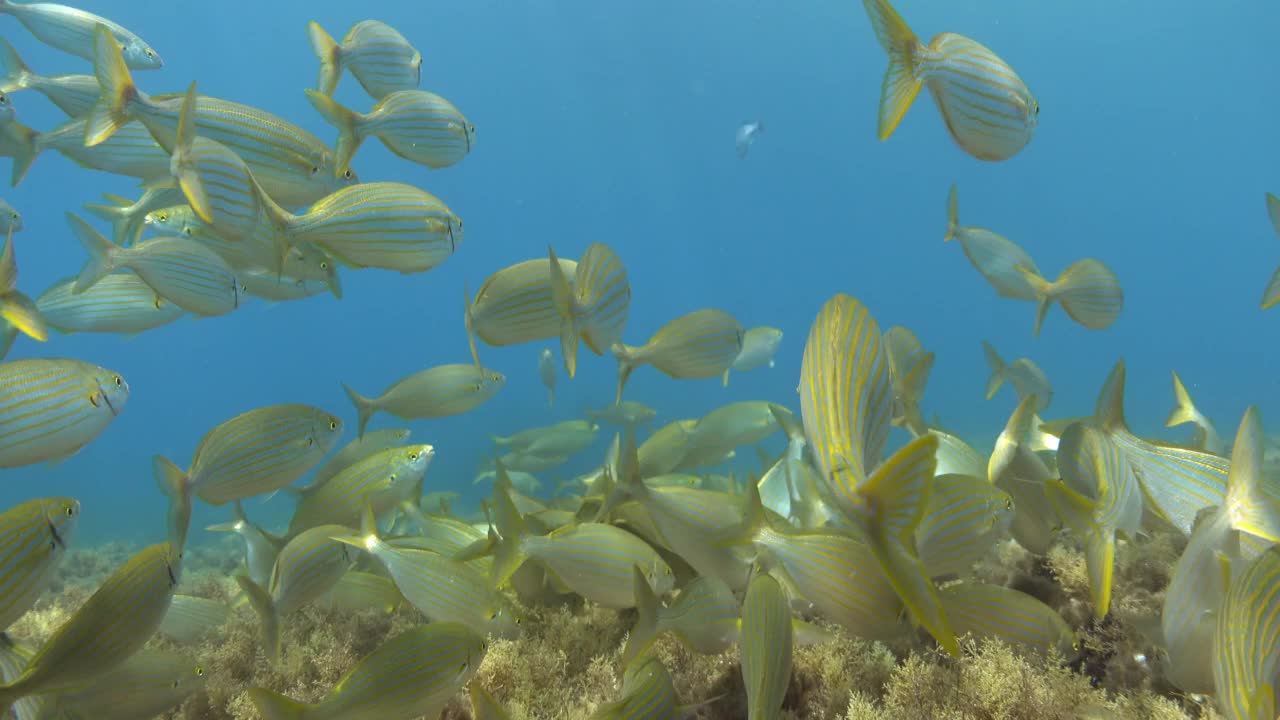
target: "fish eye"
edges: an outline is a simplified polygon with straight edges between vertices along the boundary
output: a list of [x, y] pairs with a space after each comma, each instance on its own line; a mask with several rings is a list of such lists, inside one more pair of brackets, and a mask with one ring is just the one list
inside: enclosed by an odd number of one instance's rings
[[349, 168], [343, 174], [343, 178], [349, 180], [353, 180], [355, 176], [353, 172]]
[[121, 376], [117, 375], [115, 376], [114, 377], [114, 382], [116, 386], [123, 386], [123, 380]]
[[167, 213], [163, 212], [156, 213], [157, 220], [161, 222], [167, 221]]
[[329, 268], [329, 263], [326, 261], [321, 261], [319, 267], [323, 270], [328, 270]]
[[330, 420], [329, 425], [329, 429], [332, 430], [336, 430], [338, 426], [338, 422], [335, 420]]
[[155, 53], [152, 49], [148, 48], [144, 50], [146, 57], [154, 59], [155, 57]]
[[1005, 504], [1005, 510], [1012, 510], [1014, 506], [1013, 507], [1013, 502], [1011, 498], [1007, 498]]
[[203, 669], [200, 665], [195, 668], [195, 673], [198, 677], [203, 675]]
[[419, 457], [418, 453], [414, 452], [409, 454], [409, 459], [412, 461], [416, 461]]
[[65, 510], [65, 514], [69, 517], [74, 516], [75, 512], [74, 506], [68, 505]]

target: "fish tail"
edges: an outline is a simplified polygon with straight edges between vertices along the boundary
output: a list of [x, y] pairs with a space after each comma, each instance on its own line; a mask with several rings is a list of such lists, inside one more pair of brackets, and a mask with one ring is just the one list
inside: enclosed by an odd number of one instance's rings
[[326, 122], [335, 127], [340, 132], [336, 145], [335, 171], [339, 177], [347, 172], [352, 158], [362, 143], [364, 138], [360, 127], [361, 115], [338, 103], [326, 95], [308, 88], [306, 95], [309, 101]]
[[317, 22], [313, 21], [308, 24], [309, 38], [314, 52], [318, 59], [320, 64], [317, 86], [318, 92], [325, 96], [331, 96], [334, 92], [342, 73], [341, 58], [341, 47]]
[[553, 300], [561, 319], [560, 328], [560, 335], [562, 354], [566, 371], [570, 378], [574, 378], [576, 373], [576, 353], [578, 346], [579, 332], [573, 306], [572, 291], [552, 247], [548, 246], [550, 265], [550, 277]]
[[1070, 264], [1052, 285], [1056, 298], [1070, 318], [1089, 329], [1105, 329], [1115, 322], [1123, 308], [1123, 291], [1115, 274], [1104, 264], [1094, 258], [1086, 258]]
[[371, 399], [363, 396], [344, 383], [343, 388], [356, 409], [358, 418], [358, 437], [362, 438], [365, 432], [369, 420], [376, 411], [375, 402]]
[[1234, 528], [1262, 538], [1272, 543], [1280, 542], [1280, 504], [1264, 490], [1264, 451], [1265, 439], [1257, 408], [1252, 405], [1246, 412], [1237, 433], [1232, 453], [1225, 503]]
[[105, 25], [100, 25], [95, 29], [94, 44], [94, 56], [95, 74], [101, 87], [101, 96], [88, 115], [85, 131], [85, 146], [93, 146], [99, 144], [109, 138], [122, 126], [129, 121], [129, 103], [140, 96], [122, 56], [120, 46]]
[[622, 401], [622, 396], [625, 386], [635, 367], [632, 348], [617, 342], [611, 349], [618, 363], [618, 378], [615, 405], [620, 405]]
[[186, 473], [173, 462], [161, 455], [154, 455], [153, 460], [153, 473], [159, 489], [169, 500], [169, 541], [173, 547], [183, 548], [188, 533], [192, 508], [191, 489]]
[[264, 688], [255, 687], [248, 690], [248, 694], [255, 707], [264, 720], [303, 720], [306, 716], [307, 706], [285, 696]]
[[263, 651], [269, 663], [275, 664], [279, 656], [280, 633], [277, 613], [270, 595], [263, 588], [246, 576], [237, 574], [235, 578], [243, 591], [250, 606], [259, 617]]
[[0, 38], [0, 92], [7, 93], [30, 87], [32, 73], [13, 47], [6, 39]]
[[12, 119], [3, 130], [8, 141], [12, 155], [11, 186], [16, 187], [22, 181], [37, 157], [43, 148], [39, 140], [42, 134]]
[[33, 302], [25, 295], [17, 291], [11, 291], [0, 300], [0, 316], [13, 327], [37, 341], [44, 342], [48, 340], [48, 330], [41, 314]]
[[494, 545], [494, 557], [492, 569], [492, 585], [496, 588], [501, 587], [520, 567], [526, 559], [523, 543], [527, 532], [527, 528], [522, 517], [510, 497], [511, 480], [503, 464], [499, 460], [496, 464], [496, 476], [494, 481], [493, 498], [494, 524], [501, 539]]
[[633, 589], [637, 618], [624, 646], [621, 659], [624, 666], [646, 650], [658, 636], [658, 611], [659, 605], [657, 597], [638, 566], [633, 566]]
[[1200, 414], [1184, 385], [1175, 371], [1172, 375], [1174, 384], [1175, 406], [1171, 411], [1166, 421], [1166, 427], [1173, 427], [1187, 423], [1199, 423]]
[[1058, 517], [1084, 541], [1086, 566], [1095, 616], [1099, 620], [1108, 615], [1113, 583], [1115, 546], [1113, 530], [1100, 526], [1094, 516], [1098, 503], [1069, 487], [1060, 480], [1044, 483], [1045, 492]]
[[954, 183], [949, 190], [947, 202], [947, 227], [944, 236], [944, 242], [952, 240], [955, 236], [959, 226], [958, 215], [958, 194], [957, 187]]
[[920, 91], [924, 81], [916, 74], [916, 56], [921, 46], [920, 41], [887, 0], [862, 0], [878, 40], [889, 56], [889, 65], [882, 83], [882, 94], [879, 111], [879, 139], [884, 140], [890, 137]]
[[212, 224], [214, 220], [211, 206], [207, 192], [195, 166], [189, 159], [193, 151], [196, 135], [195, 107], [197, 84], [193, 82], [184, 97], [179, 120], [177, 136], [171, 162], [171, 171], [193, 211], [206, 223]]
[[982, 344], [986, 360], [991, 370], [991, 373], [986, 385], [985, 399], [990, 400], [1003, 384], [1005, 380], [1007, 366], [994, 347], [988, 342], [984, 340]]
[[74, 233], [90, 256], [73, 286], [73, 293], [81, 293], [115, 270], [119, 249], [108, 239], [82, 219], [70, 212], [65, 213]]

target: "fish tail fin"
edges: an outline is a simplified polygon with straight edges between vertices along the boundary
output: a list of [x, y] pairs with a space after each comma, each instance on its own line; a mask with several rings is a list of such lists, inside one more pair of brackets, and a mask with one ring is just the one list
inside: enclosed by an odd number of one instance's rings
[[243, 591], [250, 606], [258, 616], [261, 624], [261, 637], [264, 654], [270, 664], [274, 665], [277, 661], [279, 656], [280, 633], [278, 617], [273, 601], [267, 591], [245, 575], [236, 575], [235, 579]]
[[1084, 541], [1086, 565], [1095, 617], [1101, 619], [1108, 615], [1113, 583], [1115, 543], [1113, 531], [1098, 524], [1095, 515], [1098, 502], [1068, 487], [1061, 479], [1044, 483], [1045, 494], [1061, 521]]
[[620, 405], [622, 401], [623, 390], [636, 365], [633, 359], [633, 349], [620, 343], [615, 343], [611, 349], [618, 363], [618, 378], [615, 405]]
[[658, 617], [659, 601], [638, 565], [633, 567], [633, 589], [637, 618], [624, 646], [621, 659], [624, 666], [647, 649], [658, 636]]
[[954, 183], [950, 188], [947, 201], [947, 227], [944, 236], [944, 242], [954, 239], [959, 226], [958, 215], [958, 192], [957, 187]]
[[579, 330], [573, 304], [572, 291], [552, 247], [548, 246], [550, 264], [549, 268], [553, 300], [561, 319], [560, 328], [560, 335], [562, 355], [566, 371], [570, 379], [576, 376], [576, 354], [578, 347]]
[[31, 79], [33, 74], [12, 45], [5, 38], [0, 38], [0, 92], [8, 93], [29, 87]]
[[1231, 456], [1225, 503], [1234, 528], [1262, 538], [1270, 542], [1280, 542], [1280, 504], [1264, 490], [1264, 452], [1265, 440], [1258, 410], [1252, 405], [1246, 412], [1237, 433]]
[[369, 420], [376, 411], [375, 401], [371, 399], [361, 395], [349, 386], [344, 383], [342, 386], [348, 397], [354, 405], [357, 412], [358, 424], [358, 437], [362, 438], [365, 432]]
[[195, 114], [197, 93], [197, 83], [193, 82], [184, 97], [179, 120], [177, 136], [171, 160], [171, 171], [193, 211], [206, 223], [212, 224], [215, 220], [207, 191], [193, 162], [189, 160], [193, 150], [197, 133]]
[[991, 372], [986, 385], [985, 399], [990, 400], [1004, 383], [1006, 374], [1007, 366], [994, 347], [987, 340], [982, 340], [984, 355]]
[[40, 153], [43, 148], [40, 142], [41, 134], [15, 120], [11, 120], [3, 130], [12, 156], [11, 187], [19, 185]]
[[1277, 269], [1273, 274], [1264, 290], [1264, 294], [1260, 303], [1260, 309], [1266, 310], [1280, 303], [1280, 269]]
[[908, 443], [877, 468], [859, 491], [877, 511], [870, 523], [871, 546], [891, 585], [902, 600], [913, 620], [931, 634], [942, 648], [955, 657], [959, 657], [959, 645], [942, 606], [939, 594], [914, 546], [914, 534], [926, 510], [936, 468], [937, 436], [926, 434]]
[[1175, 370], [1172, 374], [1175, 399], [1175, 406], [1171, 411], [1166, 421], [1166, 427], [1173, 427], [1187, 423], [1193, 423], [1198, 422], [1200, 414], [1196, 408], [1193, 401]]
[[862, 0], [877, 37], [889, 57], [889, 65], [882, 83], [882, 94], [880, 103], [878, 136], [881, 141], [890, 137], [912, 104], [924, 83], [916, 73], [916, 56], [921, 46], [920, 41], [887, 0]]
[[501, 539], [494, 548], [494, 559], [492, 569], [492, 586], [499, 589], [520, 567], [527, 557], [522, 546], [527, 529], [523, 519], [510, 497], [511, 481], [504, 465], [499, 460], [496, 464], [496, 476], [494, 482], [492, 497], [492, 506], [494, 514], [494, 524]]
[[312, 48], [320, 63], [317, 85], [318, 92], [326, 96], [331, 96], [334, 92], [342, 73], [341, 58], [341, 47], [317, 22], [313, 21], [308, 24], [308, 33]]
[[746, 491], [747, 501], [744, 507], [742, 522], [736, 526], [729, 528], [709, 539], [710, 543], [718, 547], [731, 547], [741, 545], [750, 545], [759, 534], [764, 530], [771, 527], [759, 490], [758, 481], [748, 481]]
[[248, 695], [257, 710], [264, 720], [304, 720], [308, 706], [265, 688], [255, 687], [248, 690]]
[[172, 546], [180, 549], [184, 547], [189, 528], [192, 507], [191, 490], [186, 473], [174, 463], [161, 455], [154, 455], [153, 460], [153, 473], [159, 489], [169, 500], [168, 522], [169, 532], [169, 540]]
[[0, 317], [27, 336], [40, 342], [46, 342], [48, 338], [48, 329], [43, 317], [35, 304], [24, 293], [13, 291], [0, 300]]
[[339, 136], [336, 144], [335, 173], [340, 176], [347, 172], [352, 158], [362, 143], [364, 138], [360, 126], [360, 114], [338, 103], [327, 95], [308, 89], [306, 93], [307, 98], [324, 120], [338, 130]]
[[119, 248], [80, 217], [68, 212], [66, 215], [74, 233], [89, 254], [89, 258], [73, 286], [73, 293], [81, 293], [115, 270]]
[[1124, 396], [1126, 369], [1122, 358], [1116, 364], [1105, 380], [1095, 404], [1094, 420], [1103, 430], [1123, 429], [1128, 430], [1124, 407]]
[[994, 449], [989, 457], [987, 470], [989, 483], [995, 484], [1004, 470], [1012, 462], [1017, 451], [1030, 431], [1036, 419], [1036, 407], [1039, 400], [1034, 393], [1022, 398], [1008, 420], [1004, 429], [997, 438]]
[[1068, 316], [1088, 329], [1105, 329], [1115, 322], [1123, 308], [1123, 290], [1116, 275], [1104, 263], [1092, 258], [1086, 258], [1073, 263], [1064, 270], [1053, 284], [1054, 294]]
[[139, 94], [121, 52], [120, 46], [106, 26], [99, 24], [94, 32], [94, 60], [95, 74], [101, 87], [101, 95], [88, 116], [85, 129], [85, 146], [95, 146], [109, 138], [121, 127], [129, 121], [129, 105]]

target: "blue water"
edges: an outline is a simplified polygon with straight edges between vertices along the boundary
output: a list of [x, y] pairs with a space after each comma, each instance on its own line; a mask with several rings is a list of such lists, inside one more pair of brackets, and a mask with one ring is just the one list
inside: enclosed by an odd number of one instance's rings
[[[1129, 420], [1138, 432], [1157, 432], [1171, 403], [1170, 369], [1179, 371], [1202, 408], [1229, 438], [1248, 404], [1268, 410], [1280, 404], [1280, 357], [1273, 338], [1280, 315], [1258, 311], [1260, 294], [1280, 255], [1262, 203], [1264, 190], [1280, 191], [1276, 44], [1280, 7], [1269, 3], [955, 2], [902, 0], [897, 7], [919, 36], [954, 30], [985, 42], [1017, 69], [1041, 103], [1040, 126], [1029, 148], [1005, 163], [983, 164], [953, 146], [931, 101], [922, 95], [890, 141], [876, 141], [876, 108], [886, 61], [859, 2], [733, 1], [604, 3], [579, 0], [218, 3], [84, 0], [78, 3], [138, 32], [166, 58], [164, 70], [134, 74], [146, 93], [181, 92], [195, 79], [201, 92], [263, 107], [329, 139], [337, 137], [303, 98], [317, 78], [305, 22], [316, 19], [336, 38], [366, 16], [397, 26], [424, 54], [422, 87], [451, 99], [479, 129], [475, 151], [456, 167], [434, 172], [394, 157], [372, 139], [355, 158], [361, 179], [412, 182], [439, 196], [466, 221], [466, 241], [453, 258], [428, 274], [404, 276], [373, 269], [343, 274], [344, 300], [326, 296], [269, 308], [256, 301], [226, 317], [177, 323], [132, 339], [89, 335], [57, 336], [44, 345], [20, 338], [10, 357], [67, 356], [100, 364], [124, 374], [133, 392], [123, 415], [95, 443], [62, 464], [5, 471], [0, 506], [38, 495], [72, 494], [83, 501], [82, 540], [162, 538], [164, 503], [151, 477], [151, 455], [161, 453], [186, 466], [203, 432], [239, 412], [269, 404], [306, 401], [342, 415], [353, 438], [355, 415], [338, 382], [372, 394], [406, 374], [434, 364], [468, 361], [461, 297], [503, 266], [547, 252], [575, 258], [593, 240], [610, 244], [627, 263], [634, 296], [626, 340], [636, 345], [678, 314], [711, 305], [731, 312], [745, 325], [775, 325], [787, 333], [775, 368], [735, 376], [728, 392], [716, 381], [674, 381], [646, 367], [635, 372], [626, 393], [659, 409], [658, 423], [696, 416], [732, 399], [769, 399], [798, 408], [795, 390], [805, 335], [822, 302], [838, 291], [861, 298], [884, 327], [906, 324], [938, 355], [923, 408], [980, 445], [989, 444], [1015, 404], [1011, 389], [984, 403], [986, 368], [978, 341], [989, 338], [1008, 360], [1029, 355], [1045, 369], [1057, 390], [1049, 417], [1087, 415], [1106, 372], [1121, 355], [1129, 362]], [[487, 435], [574, 416], [612, 400], [616, 363], [584, 353], [576, 381], [561, 376], [555, 409], [548, 412], [535, 361], [545, 344], [481, 350], [483, 363], [508, 375], [508, 385], [492, 402], [467, 416], [411, 423], [415, 437], [438, 448], [426, 489], [472, 493], [471, 476], [490, 450]], [[1126, 290], [1125, 313], [1106, 332], [1086, 331], [1055, 308], [1039, 339], [1032, 339], [1033, 305], [997, 298], [955, 244], [942, 244], [947, 187], [959, 184], [961, 222], [990, 228], [1023, 245], [1051, 277], [1077, 258], [1096, 256], [1116, 271]], [[24, 215], [26, 229], [16, 238], [22, 288], [34, 297], [85, 259], [62, 214], [109, 192], [136, 197], [133, 181], [89, 171], [51, 153], [39, 159], [21, 186], [2, 194]], [[90, 72], [86, 62], [40, 45], [12, 18], [0, 18], [0, 31], [39, 74]], [[52, 129], [63, 116], [35, 92], [13, 94], [22, 123]], [[745, 162], [734, 155], [734, 129], [757, 118], [767, 126]], [[215, 540], [198, 528], [229, 516], [229, 509], [198, 505], [191, 542]], [[251, 516], [281, 522], [291, 502], [247, 502]], [[348, 74], [335, 97], [359, 110], [372, 103]], [[606, 439], [601, 442], [562, 474], [570, 475], [598, 461]]]

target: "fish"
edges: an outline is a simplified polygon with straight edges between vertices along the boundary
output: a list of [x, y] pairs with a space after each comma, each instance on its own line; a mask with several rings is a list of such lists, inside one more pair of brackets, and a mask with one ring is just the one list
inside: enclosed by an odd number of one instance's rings
[[1010, 364], [1005, 362], [991, 344], [984, 340], [982, 344], [985, 358], [991, 371], [985, 390], [985, 399], [990, 400], [1006, 381], [1012, 385], [1020, 401], [1031, 395], [1036, 397], [1035, 413], [1043, 413], [1052, 401], [1053, 391], [1046, 374], [1035, 362], [1028, 358], [1020, 358]]
[[75, 719], [90, 718], [97, 720], [131, 720], [154, 717], [181, 704], [187, 697], [204, 688], [207, 678], [204, 667], [186, 655], [166, 650], [143, 649], [112, 670], [97, 675], [85, 685], [75, 689], [56, 693], [49, 698], [59, 717]]
[[120, 374], [108, 369], [78, 360], [62, 358], [33, 358], [0, 363], [0, 468], [9, 468], [69, 458], [102, 434], [124, 409], [129, 397], [129, 386]]
[[36, 134], [25, 138], [30, 144], [19, 159], [15, 159], [15, 178], [20, 181], [27, 168], [18, 173], [20, 161], [25, 161], [29, 165], [40, 154], [47, 150], [54, 150], [81, 167], [139, 179], [146, 183], [166, 183], [170, 181], [170, 154], [156, 142], [145, 126], [137, 122], [127, 122], [107, 140], [92, 146], [86, 146], [83, 141], [88, 119], [79, 118], [70, 120], [45, 133]]
[[557, 379], [553, 355], [550, 349], [544, 348], [539, 357], [538, 368], [539, 378], [548, 391], [548, 407], [554, 407], [555, 386]]
[[390, 613], [402, 606], [405, 599], [393, 581], [385, 575], [349, 570], [341, 578], [319, 602], [335, 610], [360, 611], [374, 608]]
[[1043, 556], [1047, 554], [1060, 524], [1056, 510], [1046, 494], [1045, 485], [1057, 475], [1050, 470], [1028, 441], [1028, 436], [1035, 421], [1034, 407], [1039, 401], [1033, 394], [1022, 399], [998, 437], [987, 464], [987, 480], [1008, 493], [1014, 502], [1014, 513], [1010, 526], [1010, 532], [1017, 543], [1034, 555]]
[[1280, 608], [1276, 607], [1280, 599], [1280, 547], [1272, 546], [1249, 563], [1228, 586], [1214, 630], [1213, 641], [1213, 674], [1218, 692], [1218, 700], [1227, 717], [1239, 720], [1261, 720], [1275, 718], [1279, 707], [1273, 682], [1280, 664]]
[[312, 48], [321, 63], [317, 89], [325, 96], [331, 96], [336, 88], [344, 69], [349, 70], [366, 92], [375, 99], [380, 99], [393, 92], [416, 88], [420, 83], [422, 56], [403, 35], [389, 25], [376, 20], [363, 20], [352, 26], [340, 45], [316, 22], [309, 23], [308, 28]]
[[562, 356], [568, 377], [575, 377], [578, 340], [582, 340], [594, 354], [600, 355], [619, 344], [629, 315], [631, 291], [625, 267], [616, 252], [603, 243], [593, 243], [586, 250], [576, 266], [574, 280], [571, 284], [564, 275], [553, 248], [548, 247], [552, 295], [561, 320], [559, 330]]
[[1212, 422], [1197, 409], [1188, 391], [1175, 371], [1173, 375], [1175, 405], [1165, 422], [1165, 427], [1175, 427], [1189, 422], [1195, 424], [1196, 430], [1193, 443], [1198, 449], [1221, 455], [1225, 446]]
[[769, 575], [761, 573], [754, 576], [748, 586], [744, 600], [739, 651], [742, 676], [747, 696], [748, 720], [781, 719], [782, 707], [792, 675], [793, 628], [789, 601], [778, 581]]
[[510, 715], [479, 682], [468, 685], [468, 692], [474, 720], [512, 720]]
[[[1266, 310], [1280, 303], [1280, 267], [1273, 273], [1264, 290], [1260, 306], [1261, 310]], [[1266, 193], [1266, 203], [1269, 217], [1274, 231], [1280, 236], [1280, 199], [1271, 193]]]
[[920, 405], [935, 358], [934, 352], [925, 352], [917, 336], [910, 329], [896, 325], [884, 332], [884, 345], [889, 361], [890, 374], [894, 397], [894, 407], [890, 423], [905, 428], [914, 435], [918, 436], [928, 431]]
[[722, 455], [734, 448], [761, 443], [779, 431], [779, 424], [775, 417], [775, 405], [762, 401], [741, 401], [727, 404], [709, 412], [697, 421], [692, 428], [689, 441], [691, 445], [703, 448], [714, 448], [712, 454]]
[[657, 411], [652, 408], [637, 401], [630, 400], [601, 408], [603, 409], [589, 411], [589, 417], [594, 421], [598, 421], [617, 426], [624, 427], [644, 424], [656, 417]]
[[19, 3], [12, 0], [0, 0], [0, 13], [12, 16], [39, 40], [48, 46], [90, 61], [94, 60], [95, 37], [100, 33], [109, 40], [127, 67], [137, 70], [150, 70], [162, 68], [164, 63], [160, 55], [140, 37], [121, 25], [103, 17], [83, 10], [56, 3]]
[[117, 246], [78, 216], [67, 212], [66, 217], [73, 231], [90, 256], [72, 288], [73, 294], [83, 293], [103, 278], [119, 269], [131, 269], [161, 297], [185, 311], [206, 317], [224, 315], [237, 309], [240, 304], [240, 285], [232, 270], [221, 257], [196, 241], [180, 237], [164, 237], [147, 240], [128, 248]]
[[369, 432], [360, 437], [354, 439], [341, 448], [315, 470], [311, 483], [306, 489], [313, 489], [321, 486], [344, 469], [374, 454], [400, 445], [410, 437], [411, 433], [410, 429], [385, 429]]
[[181, 554], [167, 542], [146, 547], [113, 571], [81, 607], [49, 636], [36, 652], [19, 678], [0, 686], [0, 713], [7, 712], [14, 702], [26, 696], [76, 688], [95, 676], [114, 669], [143, 647], [159, 627], [168, 609], [181, 573]]
[[151, 225], [146, 221], [151, 212], [182, 201], [184, 197], [179, 187], [147, 188], [141, 197], [135, 201], [108, 193], [104, 193], [105, 204], [84, 204], [84, 210], [112, 224], [112, 239], [115, 244], [123, 246], [132, 246], [138, 241], [145, 227]]
[[282, 548], [277, 556], [268, 587], [260, 586], [244, 575], [234, 576], [259, 620], [262, 648], [269, 663], [275, 664], [280, 659], [280, 622], [284, 617], [328, 593], [348, 570], [353, 560], [345, 545], [332, 539], [337, 536], [344, 536], [352, 532], [348, 527], [336, 525], [320, 525], [299, 533]]
[[961, 225], [958, 218], [958, 188], [953, 184], [950, 188], [947, 201], [947, 226], [943, 241], [956, 240], [961, 246], [972, 266], [982, 274], [999, 296], [1018, 300], [1035, 301], [1037, 297], [1036, 287], [1021, 269], [1030, 270], [1039, 276], [1040, 272], [1031, 256], [1020, 246], [1004, 237], [984, 228]]
[[448, 100], [434, 93], [413, 89], [392, 92], [379, 99], [368, 113], [359, 113], [340, 104], [327, 95], [313, 90], [306, 90], [307, 98], [324, 120], [338, 130], [336, 169], [340, 174], [347, 169], [351, 160], [366, 138], [375, 137], [395, 155], [431, 169], [441, 169], [455, 165], [471, 152], [475, 139], [475, 126]]
[[248, 519], [239, 499], [232, 502], [235, 518], [234, 522], [216, 524], [206, 527], [207, 532], [233, 532], [240, 536], [245, 545], [245, 568], [250, 579], [255, 583], [264, 587], [269, 584], [271, 575], [278, 553], [285, 543], [284, 539], [271, 535]]
[[451, 698], [473, 677], [485, 657], [489, 645], [481, 636], [460, 623], [434, 622], [414, 627], [391, 638], [358, 662], [319, 703], [308, 705], [259, 687], [249, 689], [248, 696], [264, 720], [408, 720], [422, 716], [437, 717]]
[[394, 383], [375, 398], [364, 397], [344, 383], [343, 387], [356, 409], [358, 417], [358, 436], [363, 437], [369, 421], [376, 412], [386, 412], [403, 420], [447, 417], [464, 413], [479, 407], [494, 396], [505, 384], [505, 376], [498, 372], [468, 364], [447, 364], [429, 368], [410, 375]]
[[79, 501], [69, 497], [35, 498], [18, 504], [0, 514], [0, 605], [0, 633], [8, 628], [31, 609], [47, 588], [76, 533], [81, 513]]
[[237, 277], [245, 293], [272, 303], [300, 300], [332, 292], [332, 286], [324, 281], [311, 279], [311, 280], [277, 274], [273, 271], [260, 268], [238, 271]]
[[297, 505], [289, 524], [288, 535], [293, 536], [311, 527], [324, 524], [355, 526], [360, 520], [361, 509], [365, 503], [372, 503], [375, 517], [381, 517], [411, 495], [415, 496], [436, 452], [431, 445], [412, 445], [403, 447], [394, 447], [374, 453], [348, 466], [320, 485], [297, 491]]
[[[550, 263], [548, 258], [536, 258], [505, 267], [488, 277], [473, 299], [467, 293], [464, 299], [466, 304], [464, 320], [474, 362], [480, 364], [475, 341], [477, 337], [490, 346], [501, 347], [559, 337], [561, 318], [551, 291]], [[572, 284], [576, 273], [577, 261], [559, 259], [562, 275]]]
[[735, 144], [737, 156], [741, 159], [746, 158], [750, 148], [758, 138], [764, 132], [764, 126], [762, 122], [758, 121], [752, 121], [741, 124], [737, 130], [735, 136]]
[[3, 250], [0, 254], [0, 318], [11, 327], [40, 342], [48, 341], [48, 330], [47, 325], [36, 304], [24, 293], [17, 289], [18, 273], [13, 237], [13, 228], [9, 229]]
[[1009, 494], [989, 482], [986, 476], [956, 475], [935, 475], [929, 498], [916, 532], [915, 542], [918, 554], [931, 577], [968, 575], [975, 564], [992, 550], [996, 542], [1006, 536], [1014, 516], [1014, 504]]
[[635, 659], [625, 665], [619, 699], [601, 704], [588, 720], [638, 720], [687, 717], [676, 707], [674, 685], [669, 671], [656, 655], [648, 654]]
[[922, 88], [927, 87], [935, 101], [949, 133], [957, 145], [971, 156], [984, 161], [1004, 161], [1019, 153], [1030, 141], [1038, 125], [1040, 105], [1022, 80], [1008, 64], [984, 45], [964, 36], [947, 32], [936, 35], [927, 45], [921, 42], [887, 0], [862, 0], [878, 40], [889, 57], [889, 66], [883, 81], [879, 113], [878, 138], [883, 141], [891, 136]]
[[0, 92], [9, 93], [25, 89], [35, 89], [71, 118], [79, 118], [88, 114], [100, 96], [101, 91], [96, 76], [83, 74], [50, 76], [37, 75], [30, 69], [7, 39], [0, 38]]
[[728, 387], [730, 371], [747, 372], [764, 367], [772, 368], [775, 364], [774, 358], [783, 337], [782, 331], [776, 328], [765, 326], [758, 326], [746, 330], [743, 337], [743, 347], [728, 370], [722, 375], [722, 385]]
[[1060, 614], [1039, 600], [1015, 589], [987, 583], [965, 582], [950, 585], [939, 592], [949, 620], [958, 634], [998, 638], [1008, 644], [1045, 653], [1056, 651], [1060, 656], [1069, 658], [1074, 656], [1079, 647], [1072, 631]]
[[1018, 268], [1034, 290], [1037, 309], [1034, 336], [1038, 335], [1047, 312], [1055, 303], [1059, 304], [1072, 320], [1089, 329], [1099, 330], [1108, 328], [1115, 322], [1123, 308], [1124, 293], [1117, 277], [1113, 271], [1099, 260], [1092, 258], [1086, 258], [1070, 264], [1052, 283], [1033, 270], [1023, 267]]
[[733, 592], [724, 581], [712, 576], [698, 576], [682, 589], [670, 607], [662, 607], [641, 572], [637, 567], [634, 571], [633, 585], [637, 600], [637, 618], [622, 652], [622, 662], [626, 664], [643, 653], [660, 634], [671, 631], [688, 648], [701, 654], [713, 655], [727, 650], [737, 639], [741, 609]]
[[642, 346], [632, 346], [616, 343], [611, 347], [618, 364], [618, 387], [615, 402], [621, 403], [623, 389], [633, 370], [640, 365], [650, 364], [670, 377], [682, 379], [701, 379], [721, 376], [735, 361], [742, 348], [745, 331], [734, 317], [719, 309], [703, 309], [679, 317], [663, 326]]
[[0, 232], [8, 236], [13, 233], [20, 232], [24, 227], [22, 216], [11, 204], [4, 200], [0, 200]]

